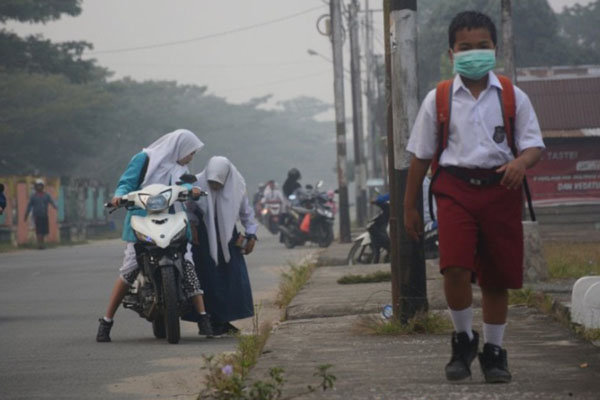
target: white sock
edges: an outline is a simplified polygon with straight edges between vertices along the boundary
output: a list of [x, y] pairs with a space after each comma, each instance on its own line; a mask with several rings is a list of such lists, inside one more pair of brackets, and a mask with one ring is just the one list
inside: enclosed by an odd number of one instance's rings
[[472, 305], [462, 310], [455, 310], [449, 309], [454, 327], [457, 333], [466, 332], [470, 340], [472, 340], [474, 336], [472, 331], [473, 311]]
[[208, 314], [204, 311], [205, 312], [200, 312], [200, 315], [204, 315]]
[[501, 324], [491, 324], [483, 323], [483, 327], [484, 343], [489, 343], [497, 346], [502, 347], [504, 332], [507, 323]]
[[109, 318], [105, 316], [102, 318], [108, 323], [110, 323], [114, 320], [111, 318]]

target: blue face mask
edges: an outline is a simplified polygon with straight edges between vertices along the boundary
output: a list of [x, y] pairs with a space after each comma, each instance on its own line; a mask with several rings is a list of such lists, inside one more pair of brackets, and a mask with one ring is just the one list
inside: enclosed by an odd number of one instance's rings
[[462, 51], [453, 53], [453, 72], [458, 74], [468, 79], [477, 80], [483, 77], [496, 66], [495, 50], [491, 49], [478, 49], [474, 50]]

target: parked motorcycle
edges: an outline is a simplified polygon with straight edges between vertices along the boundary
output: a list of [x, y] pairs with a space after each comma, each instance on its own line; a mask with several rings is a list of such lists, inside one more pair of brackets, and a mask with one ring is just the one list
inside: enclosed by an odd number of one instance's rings
[[[348, 255], [347, 261], [348, 265], [362, 264], [372, 264], [390, 261], [390, 239], [388, 233], [389, 211], [389, 195], [381, 195], [371, 203], [377, 206], [382, 210], [373, 218], [367, 223], [367, 231], [356, 238], [352, 247]], [[439, 245], [438, 238], [437, 221], [431, 221], [425, 225], [424, 229], [423, 242], [425, 254], [425, 259], [433, 259], [439, 257]], [[385, 251], [384, 257], [381, 256], [383, 251]]]
[[[184, 256], [188, 242], [187, 236], [188, 222], [185, 210], [171, 214], [168, 210], [178, 202], [185, 202], [192, 194], [185, 186], [175, 185], [169, 186], [158, 184], [152, 184], [140, 190], [128, 193], [122, 197], [119, 207], [140, 208], [148, 211], [146, 216], [131, 216], [131, 226], [137, 239], [135, 246], [140, 272], [134, 284], [123, 299], [123, 306], [134, 311], [152, 323], [154, 337], [162, 339], [166, 338], [169, 343], [176, 344], [180, 339], [180, 316], [193, 309], [193, 305], [185, 298], [182, 281], [184, 277], [183, 270]], [[188, 183], [195, 181], [194, 175], [185, 175]], [[109, 202], [105, 207], [115, 209]]]
[[307, 188], [298, 190], [289, 197], [291, 204], [287, 212], [283, 217], [280, 227], [281, 240], [287, 248], [292, 248], [298, 245], [303, 245], [307, 240], [316, 243], [321, 247], [328, 247], [333, 240], [334, 236], [333, 229], [334, 215], [330, 205], [327, 204], [330, 200], [325, 192], [318, 191], [323, 186], [323, 181], [319, 181], [314, 189], [310, 184]]
[[[380, 195], [371, 203], [380, 208], [380, 212], [367, 222], [367, 231], [356, 238], [352, 247], [349, 253], [347, 261], [348, 265], [361, 264], [372, 264], [382, 262], [388, 262], [390, 255], [390, 239], [387, 231], [389, 219], [389, 194], [384, 195]], [[381, 257], [384, 250], [385, 256]]]
[[264, 226], [273, 234], [279, 233], [279, 221], [282, 207], [281, 200], [275, 200], [273, 201], [265, 201], [265, 202], [261, 211], [261, 221]]

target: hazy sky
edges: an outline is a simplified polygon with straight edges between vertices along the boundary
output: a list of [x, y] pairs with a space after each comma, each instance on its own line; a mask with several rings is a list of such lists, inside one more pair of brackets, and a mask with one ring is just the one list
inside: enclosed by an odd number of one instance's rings
[[[313, 96], [327, 102], [333, 102], [333, 73], [329, 62], [318, 56], [311, 56], [306, 52], [310, 48], [328, 58], [332, 57], [329, 39], [317, 33], [316, 24], [318, 17], [328, 12], [328, 8], [322, 0], [83, 0], [83, 13], [76, 18], [66, 17], [46, 25], [8, 24], [20, 34], [39, 33], [55, 41], [84, 40], [93, 43], [95, 47], [92, 56], [98, 59], [99, 64], [116, 72], [115, 77], [130, 76], [136, 80], [163, 79], [208, 86], [209, 92], [226, 98], [233, 103], [272, 93], [278, 101], [302, 95]], [[125, 52], [109, 52], [115, 50], [192, 39], [256, 25], [267, 23], [263, 26], [186, 43]], [[375, 13], [375, 50], [382, 53], [383, 43], [381, 13]], [[586, 4], [590, 0], [549, 0], [552, 7], [559, 12], [563, 6], [578, 3]], [[381, 8], [381, 1], [370, 0], [371, 8]], [[346, 83], [345, 90], [349, 97], [350, 87]], [[344, 62], [349, 66], [347, 53]]]

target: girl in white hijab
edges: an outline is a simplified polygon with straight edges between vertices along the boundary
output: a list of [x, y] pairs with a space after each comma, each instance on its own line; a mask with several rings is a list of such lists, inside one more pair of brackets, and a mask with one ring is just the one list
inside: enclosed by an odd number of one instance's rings
[[[226, 157], [216, 156], [209, 160], [204, 171], [197, 176], [199, 185], [206, 190], [208, 195], [196, 202], [197, 211], [195, 215], [202, 219], [198, 228], [198, 243], [194, 248], [194, 257], [204, 290], [204, 297], [207, 309], [211, 315], [214, 333], [219, 334], [238, 330], [229, 323], [231, 321], [252, 316], [254, 312], [251, 289], [245, 261], [242, 255], [251, 253], [255, 244], [258, 225], [254, 218], [254, 212], [248, 203], [245, 180], [234, 165]], [[237, 232], [236, 223], [239, 219], [245, 230], [246, 244]]]
[[[129, 192], [138, 190], [151, 184], [159, 184], [170, 185], [175, 183], [181, 175], [188, 172], [187, 164], [191, 161], [195, 153], [205, 146], [193, 132], [183, 129], [178, 129], [161, 137], [132, 158], [120, 179], [111, 204], [118, 206], [121, 197]], [[129, 210], [125, 219], [122, 238], [127, 242], [123, 263], [119, 270], [120, 274], [114, 285], [105, 316], [99, 320], [100, 324], [97, 335], [97, 342], [111, 342], [110, 333], [113, 323], [113, 318], [130, 285], [134, 282], [139, 272], [134, 245], [136, 238], [130, 224], [131, 215], [147, 215], [144, 209]], [[187, 294], [202, 317], [201, 321], [209, 335], [211, 330], [210, 323], [206, 314], [199, 281], [194, 269], [190, 245], [186, 254], [184, 286]], [[199, 193], [198, 187], [191, 189]]]

